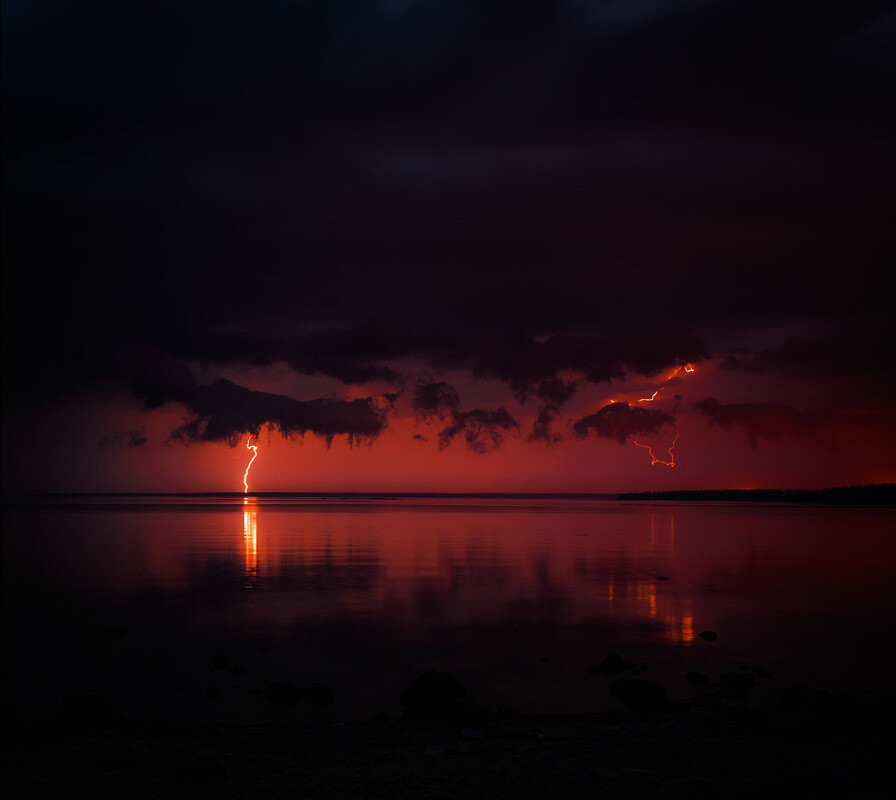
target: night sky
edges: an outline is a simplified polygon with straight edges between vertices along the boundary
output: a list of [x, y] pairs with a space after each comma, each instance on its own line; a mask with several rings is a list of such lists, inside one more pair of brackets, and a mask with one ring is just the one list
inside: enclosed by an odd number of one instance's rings
[[250, 486], [256, 491], [615, 491], [686, 488], [800, 488], [896, 481], [896, 380], [894, 374], [894, 94], [896, 21], [892, 2], [666, 0], [285, 2], [7, 0], [3, 5], [3, 317], [2, 488], [5, 493], [61, 491], [241, 491], [248, 433], [259, 437]]

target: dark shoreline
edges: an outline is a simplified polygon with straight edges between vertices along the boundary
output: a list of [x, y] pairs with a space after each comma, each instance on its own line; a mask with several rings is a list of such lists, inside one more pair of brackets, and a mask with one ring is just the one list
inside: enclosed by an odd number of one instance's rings
[[870, 484], [858, 486], [840, 487], [811, 490], [757, 489], [713, 490], [687, 490], [652, 492], [623, 493], [616, 496], [616, 500], [629, 501], [649, 501], [726, 502], [792, 503], [813, 504], [856, 505], [896, 505], [896, 484]]
[[[867, 484], [861, 485], [808, 490], [794, 489], [706, 489], [615, 493], [586, 493], [440, 492], [251, 492], [252, 499], [380, 500], [497, 499], [567, 500], [578, 501], [661, 501], [791, 503], [853, 505], [896, 505], [896, 484]], [[4, 496], [1, 501], [6, 505], [50, 503], [64, 499], [125, 498], [183, 498], [242, 499], [247, 496], [241, 492], [122, 492], [58, 493]]]

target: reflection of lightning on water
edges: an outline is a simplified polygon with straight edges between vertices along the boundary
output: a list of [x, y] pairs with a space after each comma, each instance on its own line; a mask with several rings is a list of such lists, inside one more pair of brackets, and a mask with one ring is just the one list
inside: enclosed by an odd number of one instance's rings
[[249, 498], [244, 498], [243, 528], [245, 551], [245, 570], [247, 583], [246, 587], [251, 588], [257, 577], [257, 509], [255, 505], [255, 498]]
[[244, 493], [248, 494], [248, 475], [252, 464], [258, 455], [258, 447], [251, 444], [252, 435], [250, 434], [248, 438], [246, 448], [254, 451], [254, 455], [247, 466], [244, 475]]

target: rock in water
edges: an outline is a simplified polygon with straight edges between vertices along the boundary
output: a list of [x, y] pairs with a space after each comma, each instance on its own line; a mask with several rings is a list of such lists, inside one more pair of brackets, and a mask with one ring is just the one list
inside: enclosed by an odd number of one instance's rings
[[434, 721], [442, 718], [443, 714], [442, 704], [437, 703], [420, 701], [408, 704], [404, 710], [401, 717], [401, 721], [407, 723], [418, 723]]
[[271, 684], [266, 693], [266, 697], [271, 704], [280, 707], [288, 707], [296, 705], [302, 698], [302, 691], [292, 684], [283, 682], [276, 682]]
[[626, 662], [619, 654], [613, 654], [606, 657], [599, 667], [599, 671], [604, 674], [617, 674], [624, 671], [631, 671], [635, 666], [630, 662]]
[[666, 693], [664, 687], [660, 684], [637, 678], [613, 681], [608, 688], [613, 693], [620, 695], [624, 703], [634, 708], [649, 708], [659, 706], [666, 702]]
[[754, 686], [756, 682], [752, 673], [746, 672], [740, 672], [736, 673], [726, 673], [721, 675], [721, 684], [735, 695], [745, 695], [750, 688]]
[[332, 704], [335, 699], [335, 693], [331, 688], [320, 686], [313, 686], [300, 689], [301, 698], [319, 707], [324, 708]]
[[410, 687], [401, 694], [401, 701], [406, 705], [417, 703], [441, 703], [452, 697], [461, 698], [466, 696], [466, 690], [455, 678], [443, 672], [436, 670], [428, 670], [417, 677]]
[[618, 674], [625, 671], [643, 671], [649, 667], [643, 662], [637, 670], [633, 663], [625, 661], [619, 654], [613, 654], [606, 657], [600, 665], [596, 665], [586, 668], [586, 671], [592, 674]]
[[229, 660], [224, 654], [219, 654], [214, 656], [211, 661], [214, 667], [219, 670], [224, 670], [231, 666]]
[[709, 630], [705, 631], [698, 633], [699, 637], [707, 641], [714, 641], [718, 638], [718, 634], [715, 631]]

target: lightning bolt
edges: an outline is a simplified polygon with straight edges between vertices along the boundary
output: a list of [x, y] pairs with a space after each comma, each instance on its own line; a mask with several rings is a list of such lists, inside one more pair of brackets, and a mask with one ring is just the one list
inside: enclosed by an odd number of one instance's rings
[[248, 436], [246, 448], [254, 451], [254, 453], [246, 468], [244, 475], [244, 493], [248, 494], [248, 475], [252, 464], [258, 455], [258, 447], [255, 445], [251, 445], [252, 434]]
[[647, 450], [651, 458], [651, 466], [659, 464], [670, 467], [675, 467], [674, 454], [674, 449], [680, 433], [677, 430], [675, 437], [671, 445], [668, 449], [669, 461], [662, 460], [654, 456], [651, 446], [639, 443], [636, 439], [632, 439], [634, 444]]
[[[635, 445], [648, 450], [651, 460], [651, 467], [657, 464], [670, 467], [675, 467], [674, 453], [674, 449], [680, 434], [676, 428], [675, 437], [671, 445], [668, 449], [668, 461], [655, 456], [650, 445], [641, 444], [637, 439], [632, 439]], [[683, 370], [687, 373], [693, 373], [695, 370], [692, 364], [688, 363], [675, 368], [670, 375], [666, 378], [666, 383], [677, 376]], [[652, 402], [665, 387], [662, 384], [649, 398], [641, 398], [636, 402]]]
[[[667, 383], [679, 374], [683, 370], [688, 373], [692, 373], [695, 371], [693, 365], [689, 364], [679, 366], [665, 379]], [[650, 397], [644, 398], [639, 398], [636, 402], [652, 402], [665, 387], [664, 385], [658, 388]]]

